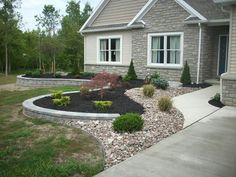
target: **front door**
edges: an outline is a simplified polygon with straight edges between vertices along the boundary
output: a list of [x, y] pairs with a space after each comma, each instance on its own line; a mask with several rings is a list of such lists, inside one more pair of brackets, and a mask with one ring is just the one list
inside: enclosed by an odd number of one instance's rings
[[229, 40], [228, 35], [220, 35], [219, 38], [219, 45], [218, 62], [218, 73], [217, 73], [219, 76], [224, 73], [227, 72], [228, 58], [228, 46]]

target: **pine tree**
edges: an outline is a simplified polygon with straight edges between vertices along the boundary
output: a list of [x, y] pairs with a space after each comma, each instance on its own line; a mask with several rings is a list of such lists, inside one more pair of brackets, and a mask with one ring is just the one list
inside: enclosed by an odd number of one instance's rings
[[127, 75], [127, 76], [130, 80], [134, 80], [138, 78], [137, 77], [134, 66], [133, 61], [132, 59], [131, 61]]
[[186, 63], [185, 63], [181, 78], [180, 82], [184, 85], [190, 85], [191, 83], [190, 69], [188, 64], [186, 60]]

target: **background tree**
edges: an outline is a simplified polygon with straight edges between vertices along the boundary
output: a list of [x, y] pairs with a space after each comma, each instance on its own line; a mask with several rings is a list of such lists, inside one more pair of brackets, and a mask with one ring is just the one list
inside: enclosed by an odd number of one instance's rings
[[0, 31], [2, 38], [2, 44], [4, 45], [5, 53], [5, 73], [6, 77], [8, 75], [9, 65], [9, 46], [11, 43], [11, 42], [15, 40], [13, 37], [16, 34], [14, 34], [17, 30], [17, 25], [19, 20], [16, 12], [15, 11], [15, 10], [18, 6], [19, 0], [0, 0], [0, 7], [1, 5], [0, 12], [0, 23], [1, 23], [0, 27], [1, 27]]
[[[41, 26], [41, 29], [43, 29], [47, 37], [51, 38], [51, 40], [49, 40], [47, 40], [47, 45], [49, 48], [51, 54], [52, 52], [53, 53], [52, 58], [53, 58], [52, 63], [52, 71], [54, 74], [55, 76], [56, 68], [56, 48], [58, 48], [56, 41], [55, 43], [56, 37], [56, 31], [59, 24], [59, 17], [60, 19], [59, 11], [57, 11], [53, 5], [45, 5], [41, 15], [37, 16], [35, 16], [37, 23], [38, 21], [38, 26]], [[50, 41], [51, 43], [49, 46], [48, 43]], [[48, 55], [51, 56], [50, 54]]]
[[55, 74], [56, 62], [57, 60], [57, 67], [65, 71], [72, 71], [76, 74], [83, 70], [84, 58], [84, 40], [82, 35], [78, 32], [79, 30], [88, 18], [92, 12], [91, 6], [87, 3], [81, 11], [80, 0], [71, 0], [67, 3], [66, 14], [60, 22], [59, 12], [51, 5], [45, 5], [41, 14], [35, 17], [38, 24], [35, 30], [22, 31], [20, 26], [21, 24], [21, 19], [16, 10], [19, 6], [18, 4], [21, 0], [0, 0], [0, 72], [5, 72], [7, 76], [9, 71], [16, 71], [23, 70], [22, 72], [27, 70], [42, 69], [47, 69], [53, 71]]
[[83, 51], [84, 43], [83, 36], [79, 33], [78, 32], [91, 13], [93, 11], [92, 10], [91, 6], [87, 3], [86, 4], [82, 12], [81, 13], [80, 6], [80, 1], [77, 2], [73, 0], [72, 0], [68, 2], [66, 10], [67, 15], [63, 17], [61, 24], [61, 29], [59, 32], [59, 37], [62, 42], [65, 45], [64, 52], [62, 56], [63, 57], [67, 59], [64, 59], [70, 63], [69, 67], [73, 67], [73, 72], [74, 74], [78, 74], [82, 69], [83, 71], [84, 55], [84, 49]]
[[81, 15], [82, 17], [81, 25], [82, 24], [83, 25], [87, 20], [92, 13], [93, 10], [90, 4], [87, 2], [85, 5], [85, 6]]

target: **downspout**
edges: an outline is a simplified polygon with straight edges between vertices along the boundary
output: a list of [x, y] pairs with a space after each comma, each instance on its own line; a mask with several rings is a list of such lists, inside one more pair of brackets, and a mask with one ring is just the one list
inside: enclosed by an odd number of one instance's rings
[[202, 28], [201, 23], [198, 23], [199, 29], [199, 39], [198, 54], [198, 61], [197, 76], [197, 84], [199, 84], [200, 78], [200, 71], [201, 57], [201, 51], [202, 37]]

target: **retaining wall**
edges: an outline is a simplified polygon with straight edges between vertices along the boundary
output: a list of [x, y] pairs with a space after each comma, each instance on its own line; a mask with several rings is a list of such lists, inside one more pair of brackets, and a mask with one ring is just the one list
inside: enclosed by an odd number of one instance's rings
[[49, 87], [66, 86], [78, 86], [82, 84], [90, 81], [91, 80], [81, 79], [71, 79], [53, 78], [35, 78], [23, 77], [23, 75], [18, 75], [17, 78], [16, 84], [17, 86], [30, 87]]

